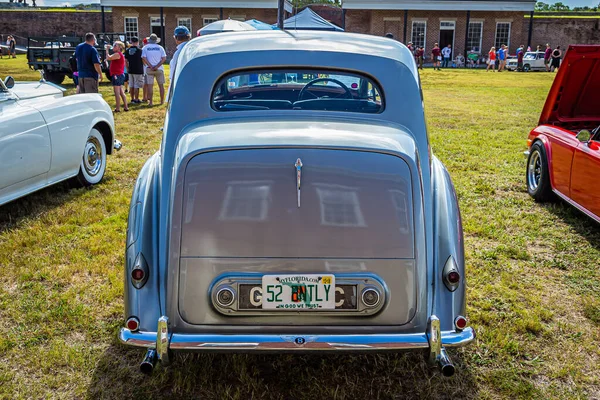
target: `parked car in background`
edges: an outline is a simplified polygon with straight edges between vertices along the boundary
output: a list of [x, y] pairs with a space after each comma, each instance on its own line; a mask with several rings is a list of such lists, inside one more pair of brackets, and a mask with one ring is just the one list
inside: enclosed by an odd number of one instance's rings
[[600, 87], [600, 45], [570, 45], [549, 93], [537, 127], [530, 132], [528, 140], [526, 179], [528, 193], [537, 201], [543, 202], [552, 200], [557, 196], [577, 208], [596, 221], [600, 222], [600, 186], [597, 181], [600, 174], [600, 110], [598, 98], [598, 91]]
[[[540, 70], [546, 71], [546, 67], [544, 63], [544, 52], [526, 52], [523, 58], [523, 68], [524, 72]], [[507, 69], [510, 70], [517, 71], [518, 61], [516, 57], [510, 57], [507, 62]]]
[[456, 194], [447, 170], [430, 151], [418, 72], [412, 53], [400, 42], [368, 35], [306, 31], [263, 31], [215, 34], [194, 39], [182, 50], [172, 86], [172, 99], [165, 122], [161, 148], [143, 166], [132, 194], [126, 243], [125, 292], [125, 326], [118, 335], [122, 343], [148, 349], [140, 370], [150, 374], [158, 360], [168, 365], [174, 352], [197, 351], [277, 352], [298, 351], [379, 351], [426, 350], [430, 363], [437, 364], [445, 376], [455, 371], [445, 349], [470, 343], [476, 335], [465, 319], [465, 267], [462, 226]]
[[112, 153], [113, 147], [120, 149], [120, 143], [114, 140], [114, 124], [112, 112], [107, 103], [97, 94], [80, 95], [63, 98], [64, 89], [50, 83], [42, 82], [14, 82], [13, 78], [8, 77], [0, 83], [0, 205], [61, 181], [74, 177], [82, 185], [87, 186], [99, 183], [104, 176], [108, 154]]

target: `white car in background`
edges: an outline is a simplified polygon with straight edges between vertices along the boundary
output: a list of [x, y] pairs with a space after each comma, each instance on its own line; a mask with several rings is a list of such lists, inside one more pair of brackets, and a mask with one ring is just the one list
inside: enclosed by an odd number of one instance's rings
[[74, 96], [62, 97], [65, 89], [45, 81], [16, 83], [12, 77], [8, 77], [0, 83], [0, 205], [4, 204], [38, 190], [69, 178], [75, 178], [82, 186], [89, 186], [100, 182], [105, 174], [107, 154], [111, 154], [113, 149], [120, 149], [121, 144], [114, 139], [114, 121], [112, 112], [108, 104], [97, 94], [82, 94]]
[[[523, 69], [525, 72], [539, 70], [546, 70], [546, 67], [544, 63], [544, 51], [538, 52], [533, 51], [531, 52], [526, 52], [523, 58]], [[507, 70], [517, 70], [518, 62], [517, 58], [516, 57], [512, 58], [509, 58], [507, 64]]]

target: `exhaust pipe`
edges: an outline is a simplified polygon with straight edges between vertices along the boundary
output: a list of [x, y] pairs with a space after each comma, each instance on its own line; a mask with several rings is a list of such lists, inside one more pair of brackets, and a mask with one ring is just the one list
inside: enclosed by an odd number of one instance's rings
[[442, 347], [439, 355], [437, 358], [437, 365], [441, 372], [445, 377], [451, 377], [455, 372], [455, 368], [448, 355], [444, 347]]
[[156, 364], [157, 360], [157, 353], [155, 349], [148, 349], [148, 350], [140, 366], [140, 371], [145, 374], [147, 375], [151, 375]]

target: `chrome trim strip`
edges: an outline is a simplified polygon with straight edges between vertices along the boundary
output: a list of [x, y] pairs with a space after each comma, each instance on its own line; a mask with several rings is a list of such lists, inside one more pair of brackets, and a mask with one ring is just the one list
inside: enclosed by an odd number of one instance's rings
[[[425, 349], [430, 347], [427, 333], [404, 334], [326, 335], [272, 335], [250, 334], [236, 335], [214, 334], [188, 334], [172, 333], [169, 348], [173, 350], [200, 351], [305, 351], [325, 350], [334, 351], [357, 351], [406, 350]], [[133, 332], [123, 327], [119, 334], [119, 339], [122, 344], [140, 347], [153, 348], [156, 344], [157, 334], [153, 332]], [[469, 327], [461, 332], [451, 331], [440, 332], [441, 336], [441, 344], [446, 347], [457, 347], [466, 345], [475, 339], [475, 331]]]
[[553, 192], [563, 200], [583, 213], [592, 219], [599, 223], [600, 223], [600, 216], [597, 216], [590, 211], [585, 208], [574, 201], [560, 192], [553, 188]]

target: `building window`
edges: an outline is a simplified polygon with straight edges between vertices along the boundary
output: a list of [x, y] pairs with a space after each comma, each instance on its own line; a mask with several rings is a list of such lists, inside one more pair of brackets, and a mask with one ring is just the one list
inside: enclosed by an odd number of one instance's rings
[[318, 187], [317, 192], [320, 204], [321, 220], [322, 225], [346, 227], [362, 227], [366, 226], [358, 198], [358, 194], [355, 189], [343, 187], [335, 185], [321, 185], [324, 187]]
[[164, 25], [164, 20], [165, 16], [163, 14], [163, 21], [162, 19], [163, 24], [161, 24], [161, 20], [160, 16], [151, 16], [150, 19], [150, 33], [152, 34], [156, 34], [161, 40], [164, 43], [165, 38], [162, 37], [162, 32], [161, 25], [165, 26]]
[[226, 191], [219, 219], [224, 220], [261, 221], [267, 218], [271, 188], [270, 182], [260, 181], [246, 181], [242, 182], [229, 182]]
[[206, 16], [208, 17], [203, 17], [203, 26], [205, 26], [211, 23], [215, 22], [219, 20], [218, 17], [214, 16], [209, 16], [211, 17]]
[[482, 30], [483, 22], [470, 22], [469, 25], [468, 30], [467, 47], [466, 51], [472, 51], [477, 53], [481, 53]]
[[441, 21], [440, 25], [440, 29], [443, 30], [451, 30], [455, 29], [455, 22], [453, 21]]
[[426, 21], [412, 21], [412, 29], [411, 40], [414, 46], [422, 47], [425, 48], [426, 40]]
[[188, 17], [181, 17], [177, 19], [177, 22], [178, 26], [183, 26], [187, 27], [190, 32], [192, 31], [192, 18]]
[[503, 43], [509, 47], [510, 47], [510, 38], [511, 22], [497, 22], [496, 27], [495, 42], [495, 46], [498, 50]]
[[136, 17], [125, 17], [124, 20], [125, 31], [126, 35], [126, 40], [131, 42], [131, 38], [136, 37], [138, 37], [138, 18]]
[[230, 19], [239, 21], [244, 22], [246, 20], [245, 15], [232, 15], [228, 17], [230, 18]]

